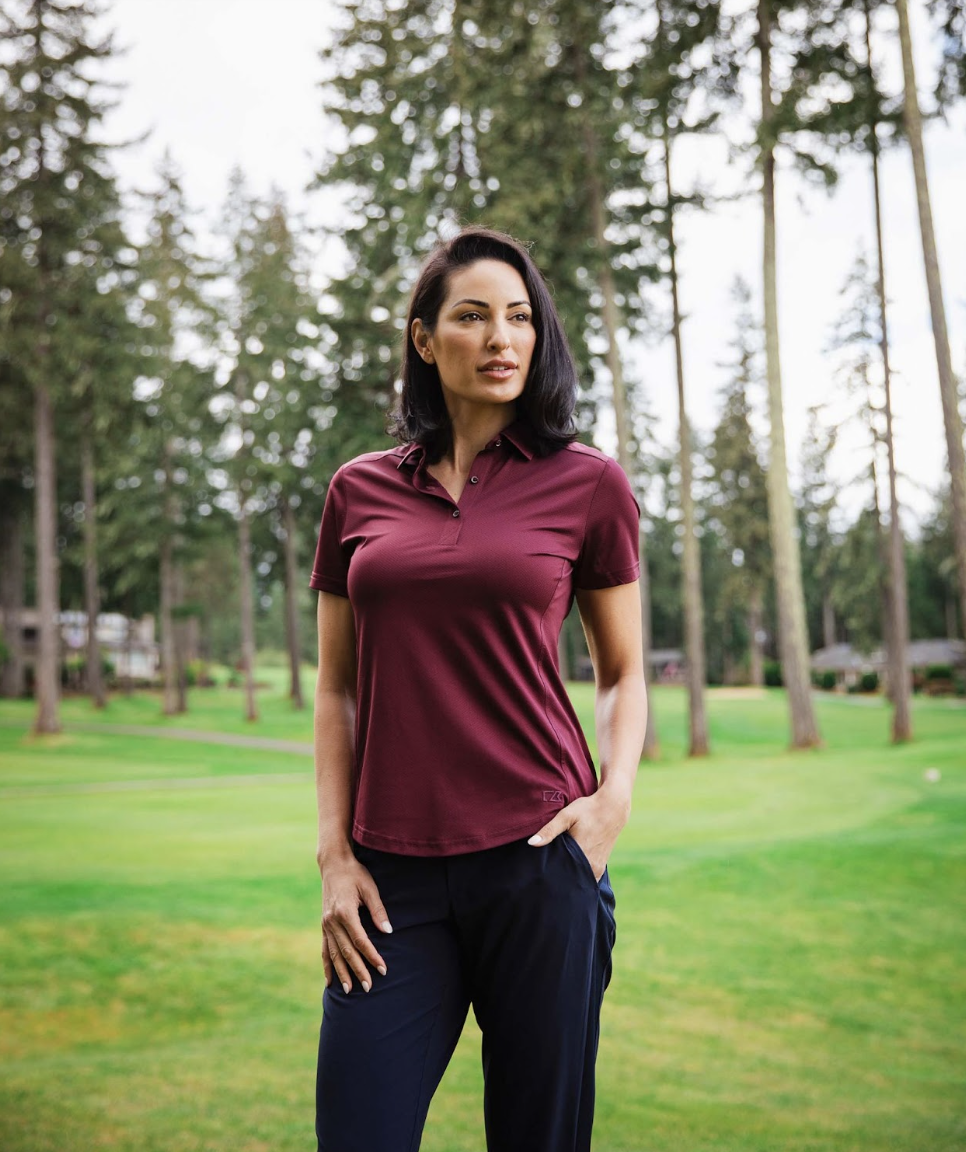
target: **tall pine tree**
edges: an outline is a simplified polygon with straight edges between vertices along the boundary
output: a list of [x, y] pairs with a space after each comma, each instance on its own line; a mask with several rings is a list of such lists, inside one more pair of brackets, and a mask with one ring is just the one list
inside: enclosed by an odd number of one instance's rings
[[33, 400], [33, 423], [37, 610], [39, 618], [35, 684], [37, 733], [59, 731], [59, 568], [56, 501], [57, 419], [75, 364], [72, 356], [76, 319], [72, 314], [75, 264], [92, 258], [92, 249], [113, 245], [120, 209], [114, 176], [107, 162], [108, 146], [96, 137], [99, 124], [111, 106], [101, 98], [102, 84], [91, 74], [115, 53], [111, 36], [95, 39], [92, 24], [102, 13], [86, 0], [15, 0], [0, 11], [0, 35], [9, 49], [0, 63], [3, 91], [0, 101], [0, 148], [5, 160], [0, 176], [0, 236], [3, 246], [3, 287], [8, 296], [4, 312], [5, 344]]

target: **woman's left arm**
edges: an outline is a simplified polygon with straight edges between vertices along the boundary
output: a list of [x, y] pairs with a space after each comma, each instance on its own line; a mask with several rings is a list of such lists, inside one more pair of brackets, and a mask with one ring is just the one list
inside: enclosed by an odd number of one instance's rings
[[647, 717], [647, 700], [644, 674], [639, 581], [627, 584], [592, 590], [577, 590], [576, 599], [596, 675], [595, 722], [600, 764], [600, 779], [597, 792], [591, 797], [580, 797], [562, 809], [528, 842], [539, 847], [545, 845], [566, 829], [577, 840], [599, 880], [603, 872], [616, 839], [629, 818], [633, 787], [643, 746]]

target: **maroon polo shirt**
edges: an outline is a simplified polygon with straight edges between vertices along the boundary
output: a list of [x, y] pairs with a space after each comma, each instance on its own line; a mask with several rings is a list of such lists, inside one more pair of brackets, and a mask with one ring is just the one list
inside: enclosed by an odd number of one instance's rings
[[489, 848], [533, 833], [564, 805], [597, 789], [593, 760], [559, 672], [558, 637], [576, 589], [598, 589], [638, 579], [639, 508], [620, 465], [596, 449], [575, 443], [544, 458], [535, 454], [531, 426], [521, 417], [492, 438], [475, 458], [458, 504], [427, 471], [423, 448], [414, 444], [360, 455], [338, 468], [327, 491], [310, 587], [350, 598], [354, 614], [357, 648], [353, 837], [364, 846], [410, 855], [441, 856]]

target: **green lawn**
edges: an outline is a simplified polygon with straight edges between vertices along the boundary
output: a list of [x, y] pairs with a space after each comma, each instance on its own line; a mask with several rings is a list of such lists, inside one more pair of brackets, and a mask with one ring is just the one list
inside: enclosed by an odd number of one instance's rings
[[[823, 751], [791, 755], [781, 692], [746, 699], [710, 693], [713, 757], [697, 764], [682, 758], [684, 694], [666, 689], [655, 694], [665, 759], [641, 767], [633, 816], [610, 862], [619, 918], [614, 977], [605, 999], [594, 1152], [962, 1152], [966, 1147], [966, 711], [960, 702], [916, 700], [917, 743], [892, 749], [881, 701], [820, 697]], [[321, 985], [313, 793], [308, 756], [113, 732], [116, 725], [188, 728], [310, 741], [311, 716], [294, 714], [280, 691], [281, 673], [268, 672], [259, 725], [244, 723], [238, 691], [195, 692], [189, 716], [162, 721], [156, 697], [117, 698], [100, 717], [82, 699], [64, 702], [65, 734], [40, 740], [29, 736], [30, 706], [0, 703], [0, 1148], [5, 1152], [212, 1152], [285, 1152], [312, 1148], [313, 1076]], [[471, 1021], [432, 1108], [423, 1152], [483, 1152], [478, 1031]], [[590, 732], [592, 690], [579, 684], [573, 696]]]

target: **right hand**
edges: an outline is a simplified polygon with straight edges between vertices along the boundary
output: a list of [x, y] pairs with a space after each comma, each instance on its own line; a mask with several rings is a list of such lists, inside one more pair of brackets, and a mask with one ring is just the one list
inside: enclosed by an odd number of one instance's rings
[[392, 929], [372, 875], [353, 855], [336, 860], [328, 860], [321, 866], [323, 882], [322, 956], [326, 986], [330, 986], [334, 972], [347, 994], [351, 990], [353, 973], [366, 993], [371, 989], [371, 977], [365, 961], [369, 962], [382, 976], [386, 974], [386, 964], [364, 930], [359, 914], [359, 906], [364, 903], [380, 931], [391, 933]]

